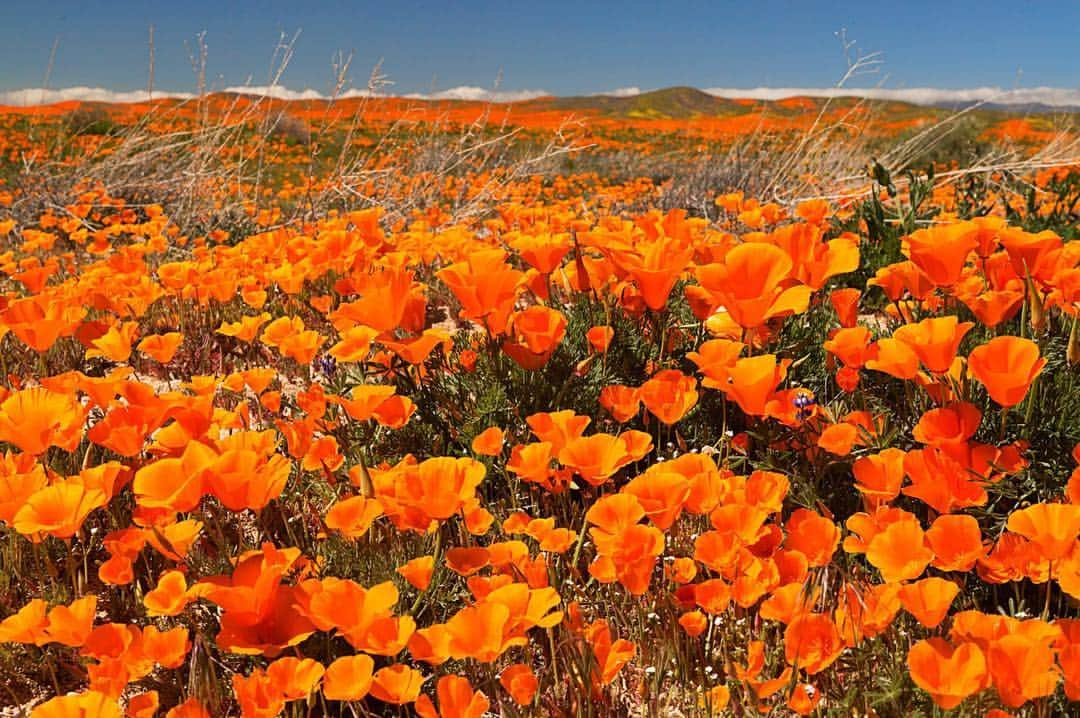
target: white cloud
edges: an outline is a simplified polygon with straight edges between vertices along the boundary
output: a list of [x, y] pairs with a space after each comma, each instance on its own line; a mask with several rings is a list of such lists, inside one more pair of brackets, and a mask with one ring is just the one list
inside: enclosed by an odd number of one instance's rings
[[435, 100], [462, 100], [496, 102], [516, 102], [545, 97], [551, 94], [543, 90], [527, 90], [508, 91], [487, 89], [476, 86], [460, 86], [430, 93], [410, 93], [401, 96], [412, 99]]
[[[129, 103], [144, 102], [149, 98], [146, 90], [124, 91], [114, 91], [98, 87], [77, 86], [62, 89], [30, 88], [0, 92], [0, 105], [21, 106], [43, 105], [71, 101]], [[189, 98], [193, 96], [188, 93], [153, 92], [153, 98], [173, 97], [178, 98]]]
[[629, 87], [617, 88], [609, 91], [592, 93], [588, 96], [626, 97], [631, 97], [639, 95], [642, 93], [641, 87], [631, 86]]
[[820, 97], [863, 97], [871, 99], [892, 100], [924, 105], [932, 104], [989, 102], [999, 104], [1018, 104], [1039, 103], [1056, 107], [1080, 106], [1080, 89], [1041, 87], [1007, 90], [996, 87], [986, 87], [963, 89], [912, 88], [900, 89], [874, 88], [779, 88], [759, 87], [755, 88], [708, 88], [703, 91], [714, 96], [735, 99], [775, 100], [799, 96]]
[[[995, 87], [985, 87], [953, 90], [930, 88], [887, 89], [883, 88], [757, 88], [706, 88], [704, 92], [720, 97], [738, 99], [775, 100], [798, 96], [823, 97], [857, 97], [902, 101], [925, 105], [931, 104], [988, 102], [1000, 104], [1018, 104], [1039, 103], [1054, 107], [1080, 107], [1080, 89], [1041, 87], [1006, 90]], [[142, 102], [149, 99], [145, 90], [116, 91], [98, 87], [79, 86], [59, 89], [30, 88], [0, 92], [0, 105], [17, 106], [44, 105], [67, 101], [86, 101], [124, 103]], [[487, 101], [492, 102], [514, 102], [528, 100], [551, 95], [543, 90], [496, 90], [473, 86], [460, 86], [430, 93], [410, 93], [399, 96], [414, 99]], [[282, 100], [311, 100], [328, 99], [328, 95], [311, 88], [292, 90], [282, 85], [256, 86], [227, 86], [223, 91]], [[593, 94], [597, 96], [631, 97], [642, 93], [641, 88], [630, 86]], [[193, 94], [184, 92], [155, 91], [152, 97], [190, 99]], [[365, 88], [345, 90], [340, 96], [346, 98], [371, 96], [371, 92]]]

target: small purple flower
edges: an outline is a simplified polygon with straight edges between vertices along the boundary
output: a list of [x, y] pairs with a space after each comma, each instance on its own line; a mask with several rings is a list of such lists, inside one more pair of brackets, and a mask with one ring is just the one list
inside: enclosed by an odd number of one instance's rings
[[333, 376], [336, 370], [336, 358], [330, 355], [322, 355], [324, 356], [317, 357], [314, 362], [316, 370], [328, 378]]

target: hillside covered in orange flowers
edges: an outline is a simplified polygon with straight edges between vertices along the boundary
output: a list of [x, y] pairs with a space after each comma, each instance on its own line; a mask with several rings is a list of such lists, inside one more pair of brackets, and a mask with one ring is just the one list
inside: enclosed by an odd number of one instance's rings
[[235, 94], [137, 104], [0, 108], [0, 704], [30, 718], [176, 718], [306, 716], [988, 716], [1075, 716], [1080, 695], [1080, 166], [1068, 118], [941, 110], [849, 99], [746, 102], [675, 88], [628, 98], [546, 98], [510, 104], [376, 98], [287, 102]]

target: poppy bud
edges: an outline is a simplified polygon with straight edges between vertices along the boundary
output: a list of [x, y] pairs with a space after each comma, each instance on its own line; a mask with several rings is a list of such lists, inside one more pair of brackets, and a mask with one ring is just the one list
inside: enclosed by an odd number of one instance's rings
[[1031, 326], [1034, 331], [1039, 332], [1045, 330], [1047, 323], [1047, 318], [1042, 299], [1030, 275], [1027, 278], [1027, 283], [1029, 303], [1029, 313]]
[[1074, 365], [1080, 362], [1080, 320], [1074, 317], [1066, 354], [1067, 360], [1070, 365]]

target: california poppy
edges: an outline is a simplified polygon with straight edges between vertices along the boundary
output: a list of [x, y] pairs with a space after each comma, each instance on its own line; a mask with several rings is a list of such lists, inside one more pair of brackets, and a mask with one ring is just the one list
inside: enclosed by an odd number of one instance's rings
[[518, 663], [505, 668], [499, 676], [499, 682], [517, 704], [523, 706], [531, 703], [538, 687], [538, 680], [530, 667], [525, 664]]
[[475, 454], [486, 456], [497, 456], [501, 453], [504, 440], [504, 431], [498, 427], [489, 427], [475, 437], [471, 443], [471, 447]]
[[438, 699], [438, 712], [428, 695], [422, 695], [416, 700], [415, 709], [421, 718], [482, 718], [491, 703], [482, 692], [473, 690], [472, 686], [466, 678], [454, 675], [448, 675], [441, 678], [438, 682], [436, 691]]
[[987, 661], [982, 651], [974, 643], [963, 643], [955, 648], [941, 637], [918, 641], [908, 652], [907, 661], [912, 680], [921, 688], [927, 691], [938, 706], [947, 710], [957, 707], [963, 700], [984, 688], [987, 675]]
[[970, 322], [959, 322], [956, 316], [950, 316], [926, 318], [919, 323], [902, 326], [893, 333], [893, 338], [905, 344], [913, 350], [928, 371], [938, 374], [943, 374], [949, 371], [963, 337], [974, 325]]
[[660, 371], [647, 381], [640, 388], [640, 396], [647, 409], [662, 422], [669, 425], [674, 424], [686, 415], [697, 403], [698, 395], [696, 388], [696, 380], [674, 369]]
[[899, 598], [904, 608], [924, 626], [931, 628], [938, 626], [945, 617], [950, 606], [960, 590], [954, 582], [936, 577], [928, 577], [903, 586], [899, 591]]
[[925, 535], [917, 521], [913, 518], [900, 520], [890, 524], [870, 540], [866, 550], [867, 560], [879, 570], [886, 581], [890, 582], [914, 579], [918, 577], [933, 558], [933, 553], [925, 544]]
[[969, 370], [986, 388], [991, 397], [1002, 406], [1011, 408], [1022, 401], [1033, 381], [1046, 364], [1046, 359], [1040, 357], [1038, 345], [1027, 339], [1010, 336], [999, 336], [971, 351], [968, 360]]
[[744, 328], [758, 327], [774, 316], [802, 313], [807, 308], [811, 288], [799, 285], [784, 289], [781, 283], [787, 278], [793, 267], [792, 259], [781, 249], [772, 245], [760, 243], [746, 243], [731, 249], [721, 263], [698, 267], [696, 274], [699, 283], [716, 298], [718, 304], [724, 306], [735, 322]]
[[53, 392], [41, 387], [33, 387], [13, 392], [0, 402], [0, 441], [7, 442], [30, 454], [39, 455], [51, 446], [57, 446], [67, 451], [73, 451], [81, 440], [83, 425], [88, 412], [78, 401], [76, 397]]
[[765, 414], [767, 401], [786, 376], [788, 367], [791, 362], [788, 358], [777, 361], [777, 356], [766, 354], [737, 360], [728, 372], [728, 383], [724, 389], [729, 398], [735, 401], [746, 414], [758, 416]]
[[977, 247], [976, 226], [970, 222], [957, 222], [918, 230], [907, 237], [905, 241], [908, 256], [937, 286], [950, 287], [958, 281], [968, 256]]
[[806, 613], [796, 617], [787, 627], [784, 634], [785, 657], [787, 662], [811, 675], [821, 672], [835, 661], [844, 650], [845, 646], [834, 623], [829, 616], [821, 614]]
[[183, 334], [175, 331], [162, 334], [146, 335], [137, 346], [138, 350], [161, 364], [167, 364], [172, 360], [184, 338]]
[[357, 701], [362, 700], [372, 688], [374, 663], [372, 657], [362, 654], [352, 656], [344, 656], [337, 659], [328, 666], [323, 676], [322, 691], [324, 697], [330, 700]]

